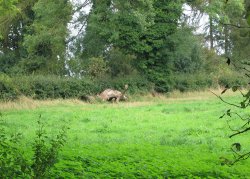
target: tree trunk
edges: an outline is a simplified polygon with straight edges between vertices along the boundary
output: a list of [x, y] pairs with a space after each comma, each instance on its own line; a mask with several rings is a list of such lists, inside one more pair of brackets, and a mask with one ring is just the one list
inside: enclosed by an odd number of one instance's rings
[[[214, 41], [213, 32], [214, 31], [213, 24], [213, 17], [212, 19], [211, 15], [209, 15], [209, 36], [210, 46], [210, 50], [213, 50], [214, 48]], [[209, 2], [210, 5], [212, 0], [207, 1]]]
[[210, 46], [210, 50], [214, 49], [214, 45], [213, 32], [214, 28], [213, 30], [213, 20], [211, 16], [209, 16], [209, 36]]
[[225, 52], [225, 55], [228, 56], [229, 56], [230, 50], [230, 45], [229, 34], [229, 30], [227, 25], [225, 25], [224, 28], [225, 42], [225, 50], [224, 48]]

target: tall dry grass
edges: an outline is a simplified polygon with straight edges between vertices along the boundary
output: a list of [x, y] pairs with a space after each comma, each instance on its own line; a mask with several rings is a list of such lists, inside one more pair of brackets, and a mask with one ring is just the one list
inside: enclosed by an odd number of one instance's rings
[[18, 100], [14, 101], [2, 102], [0, 102], [0, 111], [8, 110], [13, 109], [13, 110], [30, 109], [34, 109], [43, 106], [53, 106], [62, 104], [66, 104], [68, 105], [73, 104], [71, 105], [78, 104], [87, 104], [79, 100], [75, 99], [62, 99], [44, 100], [36, 100], [23, 96], [21, 96]]
[[[222, 89], [211, 89], [209, 90], [200, 91], [192, 92], [185, 92], [183, 93], [178, 91], [174, 91], [168, 94], [157, 94], [151, 95], [153, 94], [135, 95], [129, 96], [129, 101], [124, 103], [116, 104], [118, 103], [109, 103], [107, 104], [119, 107], [120, 105], [127, 107], [131, 106], [136, 106], [149, 105], [155, 102], [159, 102], [170, 103], [178, 101], [193, 100], [202, 100], [213, 99], [217, 97], [211, 92], [213, 92], [218, 95], [221, 93]], [[18, 100], [14, 101], [4, 102], [0, 102], [0, 111], [11, 110], [33, 109], [38, 108], [44, 106], [53, 106], [65, 104], [70, 105], [87, 105], [88, 103], [82, 101], [77, 99], [64, 99], [42, 100], [36, 100], [23, 96], [21, 96]], [[223, 96], [232, 96], [237, 95], [240, 93], [235, 93], [228, 89], [227, 93], [223, 94]], [[99, 102], [98, 101], [93, 103], [97, 104], [102, 105], [104, 105], [103, 104]], [[105, 106], [107, 103], [104, 103]]]

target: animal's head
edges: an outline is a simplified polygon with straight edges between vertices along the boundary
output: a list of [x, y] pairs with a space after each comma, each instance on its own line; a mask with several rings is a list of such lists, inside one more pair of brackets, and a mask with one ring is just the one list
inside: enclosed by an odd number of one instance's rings
[[122, 93], [124, 97], [125, 99], [126, 97], [124, 95], [128, 89], [128, 85], [127, 83], [124, 87], [124, 91]]

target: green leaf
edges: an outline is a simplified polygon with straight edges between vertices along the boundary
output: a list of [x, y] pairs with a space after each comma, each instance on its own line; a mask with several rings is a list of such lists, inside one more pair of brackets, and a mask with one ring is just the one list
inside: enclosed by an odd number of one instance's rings
[[232, 89], [233, 92], [236, 92], [237, 91], [239, 86], [233, 86]]
[[242, 108], [245, 108], [246, 107], [244, 102], [242, 102], [240, 103]]
[[250, 26], [250, 15], [249, 14], [247, 18], [247, 22]]
[[229, 88], [225, 88], [221, 93], [222, 94], [224, 94], [228, 89]]
[[236, 151], [240, 151], [241, 149], [241, 144], [239, 143], [234, 143], [233, 142], [232, 147], [236, 149]]

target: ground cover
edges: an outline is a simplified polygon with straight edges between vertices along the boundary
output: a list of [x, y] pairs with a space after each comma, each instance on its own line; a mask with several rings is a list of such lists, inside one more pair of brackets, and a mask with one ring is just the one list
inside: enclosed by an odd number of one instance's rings
[[[0, 104], [1, 114], [1, 126], [5, 128], [8, 133], [21, 132], [23, 135], [21, 148], [26, 151], [27, 157], [31, 155], [31, 147], [35, 133], [38, 118], [41, 114], [41, 120], [46, 123], [46, 128], [49, 135], [56, 134], [60, 127], [66, 123], [69, 127], [67, 143], [60, 154], [60, 160], [50, 173], [51, 177], [58, 178], [196, 178], [248, 178], [250, 175], [250, 160], [243, 161], [232, 166], [221, 165], [221, 157], [231, 157], [232, 153], [229, 146], [233, 143], [239, 141], [244, 145], [243, 150], [247, 150], [247, 145], [249, 137], [245, 135], [231, 139], [227, 137], [232, 133], [228, 127], [225, 119], [219, 119], [219, 116], [227, 109], [220, 100], [209, 94], [201, 97], [179, 98], [180, 97], [170, 98], [158, 97], [138, 102], [130, 102], [115, 104], [106, 103], [88, 104], [80, 102], [75, 100], [67, 101], [60, 100], [51, 102], [41, 102], [28, 101], [34, 105], [22, 107], [22, 104], [11, 103], [7, 106], [14, 106], [9, 108], [5, 106], [7, 104]], [[238, 96], [225, 97], [231, 101], [238, 101]]]

